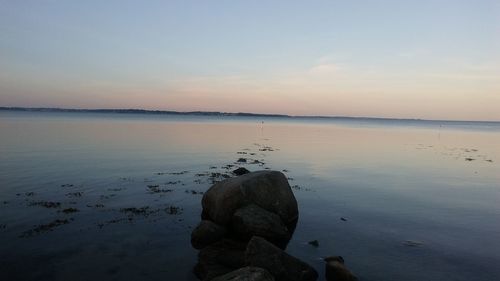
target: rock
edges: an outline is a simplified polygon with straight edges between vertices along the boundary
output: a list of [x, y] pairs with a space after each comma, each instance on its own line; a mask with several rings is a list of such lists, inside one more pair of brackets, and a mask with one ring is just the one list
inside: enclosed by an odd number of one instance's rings
[[201, 249], [224, 238], [227, 232], [225, 227], [218, 225], [211, 221], [207, 220], [202, 220], [198, 226], [194, 229], [191, 235], [191, 242], [192, 246], [196, 249]]
[[198, 262], [195, 266], [193, 270], [194, 273], [200, 280], [205, 281], [213, 280], [215, 278], [219, 276], [222, 276], [233, 271], [235, 269], [218, 264], [214, 263], [206, 264]]
[[418, 247], [423, 245], [423, 242], [419, 241], [411, 240], [407, 240], [403, 242], [404, 247], [405, 246], [412, 247]]
[[319, 241], [317, 240], [311, 240], [313, 241], [309, 241], [308, 244], [313, 246], [315, 247], [319, 247]]
[[276, 213], [290, 230], [293, 228], [288, 225], [294, 225], [298, 218], [298, 209], [296, 200], [286, 178], [283, 173], [276, 171], [256, 171], [238, 177], [226, 179], [212, 186], [204, 195], [202, 201], [203, 213], [204, 217], [208, 217], [217, 224], [224, 225], [228, 224], [231, 220], [233, 215], [236, 210], [252, 203], [272, 213]]
[[230, 272], [244, 266], [245, 248], [245, 244], [228, 239], [223, 239], [202, 249], [198, 254], [198, 262], [194, 269], [194, 272], [197, 277], [202, 280], [210, 280], [216, 277]]
[[340, 256], [332, 256], [324, 259], [326, 263], [325, 271], [326, 281], [357, 281], [358, 279], [345, 267], [344, 263], [344, 259]]
[[287, 228], [278, 215], [265, 210], [254, 204], [250, 204], [237, 210], [234, 214], [231, 223], [231, 230], [240, 238], [247, 240], [254, 236], [262, 237], [275, 244], [283, 248], [285, 247], [291, 236], [289, 233]]
[[251, 172], [247, 169], [243, 167], [239, 167], [241, 168], [238, 168], [232, 171], [234, 174], [238, 176], [250, 173]]
[[304, 262], [294, 257], [289, 255], [268, 241], [255, 235], [248, 244], [245, 253], [245, 264], [248, 266], [254, 266], [263, 268], [269, 271], [274, 276], [277, 281], [312, 281], [317, 280], [318, 276], [317, 272], [310, 266]]
[[213, 281], [275, 281], [274, 277], [266, 270], [261, 268], [255, 267], [244, 267], [213, 279]]

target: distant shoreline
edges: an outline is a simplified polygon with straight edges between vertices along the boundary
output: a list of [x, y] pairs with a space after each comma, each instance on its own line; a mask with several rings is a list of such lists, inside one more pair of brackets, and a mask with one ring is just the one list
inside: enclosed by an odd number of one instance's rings
[[457, 120], [443, 120], [421, 119], [399, 118], [366, 117], [333, 116], [309, 116], [277, 114], [263, 114], [257, 113], [235, 112], [203, 111], [182, 111], [160, 110], [130, 109], [86, 109], [64, 108], [38, 107], [0, 107], [0, 111], [40, 112], [53, 112], [76, 113], [106, 113], [129, 114], [141, 114], [164, 115], [180, 115], [203, 116], [218, 116], [247, 117], [281, 118], [300, 119], [323, 119], [346, 120], [398, 121], [429, 122], [464, 123], [500, 123], [500, 121], [479, 121]]

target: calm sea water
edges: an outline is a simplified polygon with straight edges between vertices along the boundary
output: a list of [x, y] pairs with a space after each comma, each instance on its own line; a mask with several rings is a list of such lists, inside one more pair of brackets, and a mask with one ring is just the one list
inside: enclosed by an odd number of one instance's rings
[[[496, 123], [461, 123], [370, 120], [279, 119], [72, 113], [28, 113], [0, 111], [0, 280], [196, 280], [191, 271], [198, 253], [190, 247], [190, 233], [199, 221], [201, 192], [234, 168], [226, 165], [246, 166], [249, 170], [271, 169], [284, 170], [299, 202], [300, 220], [287, 251], [314, 266], [324, 280], [322, 256], [342, 255], [350, 269], [364, 280], [500, 280], [500, 125]], [[250, 159], [248, 164], [234, 164], [241, 157]], [[317, 239], [320, 245], [317, 249], [306, 242]]]

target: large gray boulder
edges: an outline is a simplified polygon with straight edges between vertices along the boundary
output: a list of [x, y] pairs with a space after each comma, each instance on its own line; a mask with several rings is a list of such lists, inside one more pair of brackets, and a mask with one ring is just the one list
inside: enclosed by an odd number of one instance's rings
[[260, 207], [254, 204], [250, 204], [237, 210], [234, 214], [232, 219], [231, 226], [232, 231], [240, 238], [249, 239], [254, 236], [260, 236], [277, 245], [282, 246], [288, 242], [291, 236], [287, 228], [279, 216]]
[[236, 210], [250, 204], [254, 204], [270, 212], [277, 214], [286, 225], [293, 225], [298, 220], [298, 208], [297, 203], [287, 179], [284, 174], [278, 171], [256, 171], [241, 176], [227, 179], [212, 186], [204, 195], [202, 200], [203, 216], [221, 225], [227, 225], [231, 220]]
[[317, 281], [318, 275], [314, 268], [313, 268], [304, 262], [286, 253], [268, 241], [255, 235], [248, 244], [245, 253], [245, 265], [250, 266], [260, 267], [269, 271], [274, 276], [277, 281]]
[[194, 229], [191, 235], [191, 242], [192, 246], [196, 249], [201, 249], [224, 238], [227, 232], [225, 227], [218, 225], [211, 221], [207, 220], [202, 220], [198, 226]]
[[244, 267], [239, 269], [218, 277], [211, 280], [216, 281], [275, 281], [274, 277], [266, 270], [261, 268], [255, 267]]

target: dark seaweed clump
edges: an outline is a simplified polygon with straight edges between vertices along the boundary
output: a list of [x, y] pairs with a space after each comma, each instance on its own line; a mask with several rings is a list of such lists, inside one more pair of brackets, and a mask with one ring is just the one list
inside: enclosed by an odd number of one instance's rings
[[154, 213], [159, 212], [156, 210], [151, 210], [149, 206], [144, 206], [146, 207], [142, 207], [138, 208], [134, 207], [124, 208], [120, 209], [120, 212], [126, 213], [130, 215], [137, 215], [146, 216], [146, 217]]
[[66, 196], [70, 198], [78, 198], [82, 196], [83, 194], [83, 192], [74, 192], [70, 193], [67, 193]]
[[160, 185], [149, 185], [147, 186], [150, 193], [164, 193], [171, 192], [174, 190], [170, 189], [163, 189], [158, 186]]
[[70, 223], [70, 220], [66, 219], [57, 219], [47, 224], [43, 224], [39, 225], [34, 228], [24, 232], [24, 233], [19, 236], [21, 237], [28, 237], [40, 234], [41, 233], [52, 231], [56, 227]]
[[75, 213], [75, 212], [79, 212], [79, 210], [75, 208], [65, 208], [67, 209], [62, 209], [64, 210], [60, 211], [66, 214]]
[[168, 214], [174, 215], [182, 213], [182, 208], [174, 206], [171, 206], [164, 209], [164, 211]]
[[39, 206], [47, 208], [58, 208], [62, 205], [61, 204], [60, 202], [44, 201], [34, 201], [29, 203], [29, 206]]

